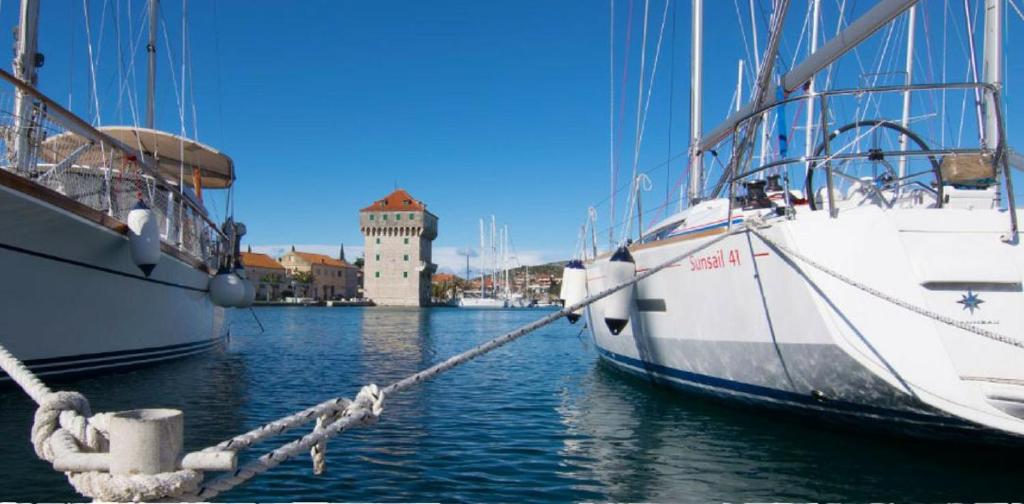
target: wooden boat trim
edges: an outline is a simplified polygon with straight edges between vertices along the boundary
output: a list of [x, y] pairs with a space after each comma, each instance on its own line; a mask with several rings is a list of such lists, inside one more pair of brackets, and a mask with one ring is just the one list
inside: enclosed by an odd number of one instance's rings
[[[630, 253], [659, 247], [706, 237], [715, 236], [729, 232], [727, 228], [719, 228], [717, 229], [711, 229], [694, 233], [669, 238], [648, 243], [634, 244], [629, 246]], [[588, 261], [588, 263], [592, 263], [597, 260], [603, 259], [610, 256], [611, 252], [606, 252], [599, 255], [595, 258]]]

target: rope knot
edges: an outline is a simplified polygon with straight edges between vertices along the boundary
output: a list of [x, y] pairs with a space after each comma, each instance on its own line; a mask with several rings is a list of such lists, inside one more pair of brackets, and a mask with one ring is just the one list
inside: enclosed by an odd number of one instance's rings
[[370, 422], [376, 422], [382, 412], [383, 408], [384, 392], [375, 384], [370, 384], [363, 387], [357, 395], [352, 405], [359, 409], [365, 408], [368, 409], [371, 415]]
[[[68, 391], [56, 391], [45, 395], [35, 413], [31, 434], [32, 443], [36, 453], [40, 458], [52, 462], [53, 458], [52, 451], [49, 446], [49, 440], [60, 427], [60, 416], [62, 412], [69, 411], [76, 413], [78, 417], [83, 419], [91, 416], [91, 408], [86, 397], [78, 392]], [[79, 432], [72, 432], [76, 439], [88, 429], [83, 425]], [[79, 439], [84, 445], [87, 439]]]
[[[375, 384], [370, 384], [363, 387], [356, 396], [355, 400], [348, 404], [343, 410], [318, 416], [314, 429], [314, 434], [324, 431], [328, 426], [337, 421], [342, 417], [351, 416], [360, 412], [369, 413], [360, 420], [361, 425], [371, 425], [377, 422], [383, 409], [384, 392]], [[322, 439], [310, 448], [310, 454], [313, 464], [313, 475], [321, 475], [326, 469], [326, 440]]]

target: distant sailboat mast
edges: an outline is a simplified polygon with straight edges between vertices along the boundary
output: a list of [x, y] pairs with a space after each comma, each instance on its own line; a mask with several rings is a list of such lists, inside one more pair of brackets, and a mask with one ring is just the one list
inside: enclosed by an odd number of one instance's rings
[[484, 297], [485, 291], [485, 282], [487, 258], [484, 228], [484, 218], [479, 218], [480, 242], [480, 261], [481, 265], [480, 270], [480, 298]]
[[497, 260], [498, 260], [496, 244], [496, 222], [495, 217], [492, 213], [491, 220], [490, 247], [491, 259], [491, 267], [492, 291], [496, 293], [497, 285]]

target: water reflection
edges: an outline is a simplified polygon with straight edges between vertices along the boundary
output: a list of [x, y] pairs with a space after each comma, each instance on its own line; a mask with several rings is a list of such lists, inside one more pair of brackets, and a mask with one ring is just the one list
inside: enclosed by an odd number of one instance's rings
[[434, 312], [427, 310], [403, 308], [375, 308], [363, 310], [361, 330], [361, 365], [366, 383], [375, 382], [382, 386], [389, 384], [430, 365], [434, 358], [434, 352], [430, 345], [432, 336], [431, 316]]
[[900, 498], [912, 500], [1011, 499], [1024, 491], [1024, 485], [1017, 476], [1023, 466], [1018, 457], [1007, 459], [1008, 451], [944, 445], [883, 436], [844, 429], [820, 421], [751, 408], [731, 407], [671, 391], [598, 363], [581, 383], [580, 394], [568, 397], [560, 409], [567, 434], [561, 452], [568, 466], [576, 465], [572, 477], [592, 476], [610, 500], [694, 501], [821, 500], [870, 500]]
[[[874, 436], [761, 410], [728, 407], [664, 389], [599, 364], [594, 351], [575, 337], [580, 327], [556, 324], [386, 400], [385, 414], [375, 427], [347, 432], [327, 444], [328, 472], [314, 477], [307, 457], [299, 457], [219, 498], [223, 501], [464, 501], [468, 502], [709, 501], [908, 500], [912, 501], [1017, 500], [1024, 494], [1024, 466], [1016, 452], [1003, 452]], [[86, 393], [97, 412], [154, 405], [185, 410], [187, 450], [203, 447], [294, 411], [339, 395], [351, 397], [365, 383], [387, 384], [543, 315], [534, 311], [470, 312], [452, 309], [424, 310], [283, 307], [256, 310], [267, 331], [262, 333], [246, 311], [232, 314], [232, 340], [227, 351], [156, 367], [53, 385]], [[0, 389], [0, 434], [12, 441], [0, 448], [0, 498], [14, 500], [78, 500], [62, 476], [35, 458], [27, 437], [34, 407], [22, 393]], [[288, 441], [308, 431], [300, 429], [285, 436]]]

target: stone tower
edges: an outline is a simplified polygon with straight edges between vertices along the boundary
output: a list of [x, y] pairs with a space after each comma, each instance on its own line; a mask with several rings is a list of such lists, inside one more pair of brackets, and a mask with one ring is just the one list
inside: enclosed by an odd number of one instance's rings
[[424, 306], [430, 303], [431, 277], [437, 267], [432, 262], [432, 242], [437, 236], [437, 217], [428, 211], [425, 204], [415, 199], [403, 189], [397, 190], [360, 211], [360, 228], [365, 240], [364, 285], [365, 296], [381, 306]]

